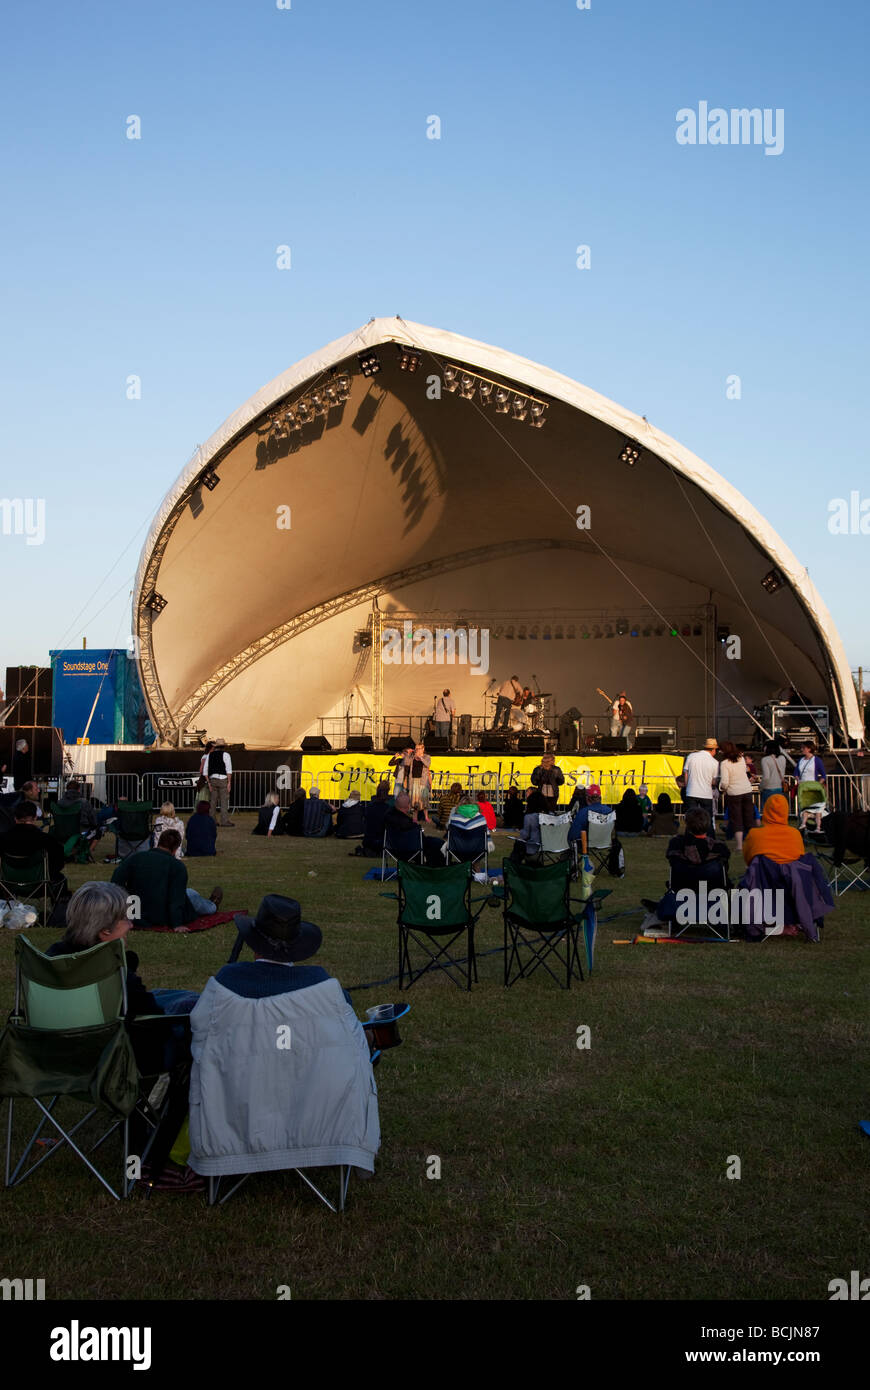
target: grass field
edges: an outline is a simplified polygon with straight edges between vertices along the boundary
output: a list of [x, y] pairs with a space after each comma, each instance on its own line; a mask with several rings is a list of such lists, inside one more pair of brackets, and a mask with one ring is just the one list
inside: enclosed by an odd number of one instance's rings
[[[866, 982], [870, 897], [842, 897], [817, 946], [782, 937], [757, 945], [614, 947], [612, 938], [631, 936], [641, 915], [601, 922], [594, 975], [566, 993], [541, 974], [503, 990], [500, 954], [481, 957], [480, 984], [467, 996], [444, 979], [426, 978], [410, 991], [403, 1047], [385, 1056], [377, 1072], [383, 1145], [372, 1181], [352, 1180], [346, 1213], [333, 1216], [292, 1173], [253, 1177], [226, 1206], [208, 1210], [202, 1197], [160, 1194], [115, 1204], [81, 1165], [61, 1153], [23, 1186], [0, 1197], [4, 1276], [45, 1278], [47, 1298], [274, 1299], [278, 1285], [289, 1285], [293, 1299], [575, 1299], [578, 1284], [589, 1285], [593, 1299], [825, 1299], [829, 1281], [866, 1267], [868, 1141], [856, 1126], [870, 1116]], [[190, 862], [191, 884], [203, 892], [222, 881], [225, 907], [254, 909], [267, 890], [295, 895], [325, 934], [319, 961], [347, 986], [392, 975], [397, 969], [396, 903], [362, 875], [371, 862], [348, 858], [348, 845], [336, 841], [262, 840], [249, 835], [253, 817], [239, 815], [236, 828], [221, 832], [218, 860]], [[199, 988], [226, 959], [236, 933], [231, 925], [193, 936], [134, 934], [147, 985]], [[605, 918], [662, 891], [664, 841], [625, 840], [628, 871], [603, 904]], [[480, 952], [502, 944], [501, 914], [486, 908], [478, 926]], [[13, 939], [0, 942], [3, 1001], [11, 1007]], [[392, 985], [355, 994], [357, 1012], [397, 995]], [[112, 873], [103, 863], [69, 869], [70, 886]], [[441, 1180], [425, 1177], [430, 1155], [441, 1157]], [[591, 1027], [591, 1048], [577, 1050], [576, 1029]], [[734, 1155], [742, 1163], [739, 1181], [725, 1176]], [[31, 937], [46, 947], [57, 934], [39, 929]]]

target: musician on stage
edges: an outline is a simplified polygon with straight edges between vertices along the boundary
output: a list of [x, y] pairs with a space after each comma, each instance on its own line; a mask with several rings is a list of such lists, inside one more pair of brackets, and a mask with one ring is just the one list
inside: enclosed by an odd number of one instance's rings
[[632, 726], [634, 719], [633, 708], [626, 696], [626, 691], [621, 691], [611, 707], [611, 737], [626, 737], [627, 745], [630, 750], [632, 739]]
[[494, 729], [508, 727], [511, 709], [514, 704], [520, 702], [523, 689], [517, 676], [513, 675], [510, 679], [505, 681], [498, 687], [493, 726]]
[[449, 688], [445, 688], [435, 702], [434, 709], [435, 732], [440, 737], [450, 740], [452, 720], [455, 713], [455, 705]]

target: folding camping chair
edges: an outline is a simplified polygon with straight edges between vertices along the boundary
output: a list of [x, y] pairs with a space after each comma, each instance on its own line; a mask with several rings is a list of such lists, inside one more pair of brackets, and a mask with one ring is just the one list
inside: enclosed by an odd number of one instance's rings
[[616, 817], [614, 811], [604, 812], [600, 810], [589, 809], [587, 826], [587, 853], [593, 864], [596, 873], [605, 868], [609, 873], [608, 860], [615, 830]]
[[81, 806], [60, 808], [56, 803], [51, 803], [49, 807], [51, 822], [47, 833], [63, 845], [65, 862], [93, 862], [89, 839], [81, 833]]
[[[827, 815], [827, 796], [824, 786], [817, 782], [802, 782], [797, 785], [796, 808], [799, 818], [806, 813], [808, 817], [820, 810]], [[807, 818], [807, 828], [810, 822]]]
[[542, 863], [547, 864], [557, 863], [567, 858], [571, 864], [572, 875], [576, 877], [577, 867], [577, 843], [567, 840], [573, 817], [569, 814], [553, 815], [543, 812], [539, 816], [539, 825]]
[[397, 867], [400, 862], [417, 863], [422, 864], [424, 859], [423, 834], [421, 825], [405, 832], [398, 833], [385, 827], [382, 855], [382, 865], [381, 880], [385, 881], [387, 861], [389, 858]]
[[[570, 989], [572, 978], [584, 980], [579, 951], [580, 925], [586, 912], [595, 912], [594, 900], [590, 899], [580, 914], [573, 914], [570, 901], [571, 861], [567, 857], [556, 862], [538, 867], [504, 860], [504, 986], [509, 987], [518, 979], [529, 978], [541, 965], [561, 988]], [[561, 967], [564, 983], [550, 966], [548, 956]]]
[[[706, 893], [711, 893], [720, 888], [728, 892], [732, 884], [724, 861], [708, 859], [704, 864], [697, 866], [698, 872], [689, 872], [694, 866], [687, 865], [681, 873], [676, 873], [674, 865], [669, 863], [669, 873], [667, 885], [667, 891], [676, 895], [685, 888], [696, 894], [695, 902], [697, 903], [702, 879], [706, 884]], [[668, 918], [668, 936], [680, 937], [692, 927], [697, 927], [722, 940], [730, 941], [730, 903], [726, 910], [726, 923], [713, 925], [709, 921], [678, 924], [676, 918]], [[674, 930], [675, 924], [680, 926], [680, 930]], [[724, 925], [724, 933], [717, 928]]]
[[125, 859], [134, 853], [150, 848], [152, 802], [148, 801], [143, 802], [119, 801], [117, 809], [117, 819], [111, 826], [116, 838], [116, 856], [120, 859]]
[[[406, 973], [409, 987], [424, 974], [432, 970], [442, 970], [460, 989], [464, 980], [466, 989], [470, 991], [472, 978], [478, 980], [474, 944], [474, 928], [482, 907], [474, 914], [471, 901], [472, 867], [470, 862], [448, 865], [440, 869], [401, 862], [398, 866], [399, 895], [399, 987], [404, 990]], [[450, 953], [457, 940], [467, 937], [467, 957], [457, 957]], [[426, 962], [415, 971], [411, 959], [412, 941], [420, 950]]]
[[[130, 1176], [130, 1118], [137, 1111], [147, 1140], [138, 1156], [140, 1164], [146, 1160], [169, 1098], [165, 1096], [162, 1111], [150, 1103], [151, 1083], [164, 1069], [164, 1049], [171, 1028], [188, 1023], [184, 1018], [170, 1015], [139, 1017], [126, 1029], [126, 968], [123, 941], [114, 939], [73, 955], [49, 957], [39, 952], [25, 936], [16, 938], [16, 985], [14, 1009], [0, 1038], [0, 1098], [8, 1098], [5, 1186], [16, 1187], [67, 1145], [116, 1200], [130, 1196], [136, 1179]], [[112, 1117], [109, 1127], [88, 1150], [92, 1153], [120, 1128], [123, 1141], [121, 1180], [116, 1189], [72, 1138], [96, 1115]], [[15, 1100], [31, 1100], [42, 1114], [13, 1171], [12, 1161]], [[54, 1112], [61, 1097], [85, 1105], [86, 1113], [67, 1129]], [[59, 1135], [34, 1162], [28, 1161], [48, 1122]], [[132, 1030], [142, 1041], [142, 1049], [134, 1045]]]
[[446, 840], [447, 863], [471, 863], [472, 873], [476, 872], [481, 861], [483, 865], [482, 871], [488, 878], [488, 828], [485, 823], [475, 827], [468, 827], [456, 821], [448, 821]]
[[39, 912], [41, 925], [47, 925], [50, 913], [59, 895], [60, 888], [55, 888], [50, 878], [47, 854], [44, 850], [39, 854], [28, 856], [15, 856], [3, 854], [0, 860], [0, 886], [12, 899], [35, 906]]

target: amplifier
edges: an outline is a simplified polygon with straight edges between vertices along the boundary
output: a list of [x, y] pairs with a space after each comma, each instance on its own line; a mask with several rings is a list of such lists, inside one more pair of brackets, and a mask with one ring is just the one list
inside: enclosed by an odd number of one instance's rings
[[668, 747], [672, 748], [676, 746], [676, 729], [669, 726], [657, 726], [639, 725], [636, 729], [637, 741], [642, 737], [654, 737], [660, 739], [660, 747]]

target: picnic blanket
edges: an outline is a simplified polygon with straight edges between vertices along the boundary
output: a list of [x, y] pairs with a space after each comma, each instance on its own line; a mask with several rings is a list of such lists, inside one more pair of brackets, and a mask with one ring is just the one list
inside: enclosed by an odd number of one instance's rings
[[178, 929], [167, 926], [153, 926], [146, 928], [140, 927], [136, 929], [152, 932], [175, 932], [179, 934], [190, 933], [207, 930], [232, 921], [236, 915], [247, 912], [246, 907], [229, 911], [225, 911], [198, 917], [184, 925], [184, 933]]

